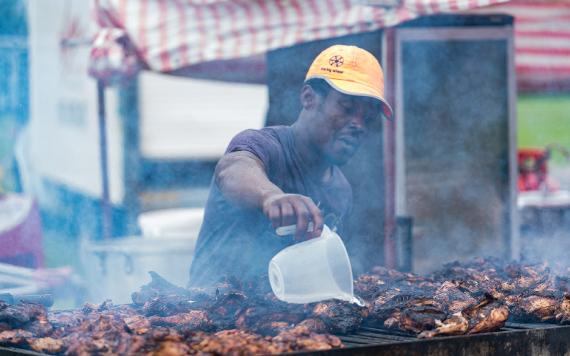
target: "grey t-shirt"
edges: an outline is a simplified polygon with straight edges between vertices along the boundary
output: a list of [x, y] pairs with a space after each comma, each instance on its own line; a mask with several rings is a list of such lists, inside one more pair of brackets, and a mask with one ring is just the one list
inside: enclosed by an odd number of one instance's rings
[[[279, 238], [267, 217], [258, 209], [247, 209], [233, 204], [225, 198], [214, 181], [212, 181], [209, 196], [206, 204], [204, 220], [200, 231], [190, 272], [189, 287], [208, 287], [226, 277], [236, 277], [240, 280], [259, 280], [260, 276], [266, 275], [270, 259], [282, 249], [294, 243], [293, 236]], [[306, 172], [308, 171], [296, 151], [291, 128], [287, 126], [277, 126], [254, 130], [245, 130], [234, 137], [225, 152], [247, 151], [257, 156], [262, 162], [269, 179], [286, 193], [301, 194], [312, 198], [322, 212], [327, 224], [336, 223], [338, 229], [342, 230], [343, 220], [347, 217], [352, 206], [352, 190], [341, 170], [334, 165], [331, 177], [325, 182], [315, 182]]]

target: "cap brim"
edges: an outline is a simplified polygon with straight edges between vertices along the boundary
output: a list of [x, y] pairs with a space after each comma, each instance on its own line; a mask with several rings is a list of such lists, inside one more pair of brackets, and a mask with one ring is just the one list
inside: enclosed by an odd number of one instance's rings
[[393, 111], [389, 104], [387, 103], [385, 99], [380, 96], [379, 92], [365, 85], [358, 83], [347, 81], [345, 80], [331, 79], [324, 76], [311, 76], [311, 78], [307, 78], [307, 80], [313, 78], [319, 78], [324, 80], [336, 90], [342, 93], [349, 95], [368, 97], [376, 99], [380, 101], [382, 105], [384, 115], [386, 118], [391, 120], [393, 117]]

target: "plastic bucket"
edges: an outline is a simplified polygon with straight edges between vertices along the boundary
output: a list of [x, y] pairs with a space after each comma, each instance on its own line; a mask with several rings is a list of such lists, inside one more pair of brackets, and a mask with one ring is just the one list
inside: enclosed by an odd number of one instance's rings
[[268, 273], [272, 290], [279, 300], [291, 303], [311, 303], [333, 298], [358, 303], [353, 294], [353, 279], [351, 266], [347, 251], [340, 237], [325, 225], [321, 237], [299, 243], [286, 248], [273, 257], [269, 264]]
[[88, 285], [89, 301], [99, 303], [107, 299], [112, 299], [115, 304], [131, 303], [131, 292], [138, 291], [140, 287], [150, 282], [149, 271], [155, 271], [170, 282], [183, 287], [188, 283], [189, 269], [194, 251], [195, 240], [181, 239], [145, 239], [138, 237], [128, 237], [106, 241], [84, 243], [81, 249], [83, 255], [82, 260]]
[[144, 237], [157, 238], [174, 238], [172, 239], [195, 238], [198, 236], [204, 214], [204, 208], [190, 208], [186, 209], [165, 209], [145, 212], [139, 215], [138, 219], [138, 223]]

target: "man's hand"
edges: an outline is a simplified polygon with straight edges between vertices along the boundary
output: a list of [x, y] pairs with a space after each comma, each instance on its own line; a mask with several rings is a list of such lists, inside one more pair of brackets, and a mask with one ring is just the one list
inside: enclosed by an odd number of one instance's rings
[[[320, 236], [322, 232], [324, 223], [322, 215], [320, 211], [311, 198], [297, 194], [287, 194], [283, 193], [277, 194], [274, 193], [264, 198], [262, 204], [263, 213], [270, 219], [274, 228], [296, 224], [295, 239], [299, 241]], [[313, 231], [307, 233], [308, 225], [312, 220], [313, 226]]]

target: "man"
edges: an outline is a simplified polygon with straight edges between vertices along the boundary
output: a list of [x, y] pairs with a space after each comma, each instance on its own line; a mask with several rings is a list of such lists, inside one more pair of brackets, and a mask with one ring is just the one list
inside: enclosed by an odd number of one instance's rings
[[[310, 67], [300, 94], [302, 109], [296, 122], [290, 126], [269, 127], [259, 130], [247, 130], [234, 137], [216, 168], [190, 273], [190, 287], [207, 287], [226, 277], [235, 276], [242, 280], [256, 279], [267, 273], [268, 263], [273, 256], [285, 247], [299, 241], [320, 236], [325, 223], [332, 228], [341, 228], [351, 209], [352, 189], [338, 166], [343, 165], [355, 154], [369, 125], [383, 113], [389, 118], [393, 113], [384, 99], [383, 73], [380, 65], [371, 53], [354, 46], [335, 45], [320, 53]], [[295, 225], [293, 236], [284, 237], [276, 235], [276, 228]]]

